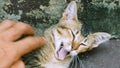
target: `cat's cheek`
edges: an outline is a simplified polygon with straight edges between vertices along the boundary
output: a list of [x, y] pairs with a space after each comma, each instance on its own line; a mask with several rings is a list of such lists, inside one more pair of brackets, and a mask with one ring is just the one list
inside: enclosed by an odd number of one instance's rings
[[70, 52], [70, 56], [76, 56], [78, 54], [76, 50]]

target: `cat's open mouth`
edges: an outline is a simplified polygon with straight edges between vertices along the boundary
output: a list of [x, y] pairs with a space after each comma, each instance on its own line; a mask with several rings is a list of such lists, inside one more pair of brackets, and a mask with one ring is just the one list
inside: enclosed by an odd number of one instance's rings
[[57, 59], [62, 60], [66, 59], [64, 58], [70, 53], [68, 51], [63, 48], [63, 46], [61, 46], [57, 52]]

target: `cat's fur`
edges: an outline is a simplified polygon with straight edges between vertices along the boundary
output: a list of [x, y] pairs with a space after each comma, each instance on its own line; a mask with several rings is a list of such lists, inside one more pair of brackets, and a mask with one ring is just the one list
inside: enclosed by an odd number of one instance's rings
[[58, 24], [52, 26], [48, 29], [45, 31], [44, 35], [47, 41], [46, 45], [42, 47], [35, 52], [35, 54], [31, 60], [30, 58], [30, 60], [27, 64], [31, 66], [28, 68], [68, 68], [68, 67], [70, 63], [72, 59], [73, 61], [73, 57], [80, 53], [85, 52], [92, 49], [96, 47], [98, 47], [98, 45], [110, 39], [111, 37], [111, 35], [107, 33], [102, 32], [98, 32], [96, 33], [90, 34], [86, 37], [85, 37], [81, 34], [81, 30], [82, 24], [78, 21], [77, 14], [77, 6], [75, 1], [72, 1], [67, 7], [64, 12], [63, 15]]

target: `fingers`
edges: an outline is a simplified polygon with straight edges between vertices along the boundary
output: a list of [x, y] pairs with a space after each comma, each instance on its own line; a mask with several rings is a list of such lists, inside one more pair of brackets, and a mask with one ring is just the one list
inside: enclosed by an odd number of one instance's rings
[[39, 47], [45, 44], [46, 41], [45, 40], [43, 37], [26, 37], [28, 38], [24, 38], [24, 39], [19, 41], [15, 43], [15, 47], [16, 45], [18, 55], [21, 56]]
[[22, 60], [19, 60], [17, 61], [13, 64], [11, 68], [25, 68], [25, 66]]
[[7, 30], [12, 27], [12, 26], [16, 24], [16, 22], [11, 20], [5, 20], [1, 22], [0, 25], [0, 32], [6, 31]]
[[14, 41], [21, 37], [23, 35], [33, 35], [34, 33], [34, 31], [32, 27], [24, 23], [20, 22], [16, 23], [13, 27], [12, 25], [12, 28], [11, 28], [6, 31], [2, 33], [1, 33], [0, 37], [5, 40], [8, 41]]

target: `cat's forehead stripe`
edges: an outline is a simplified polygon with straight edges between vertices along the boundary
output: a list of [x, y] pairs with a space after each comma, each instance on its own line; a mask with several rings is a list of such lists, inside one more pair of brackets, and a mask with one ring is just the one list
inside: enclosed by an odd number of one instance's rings
[[66, 26], [64, 25], [59, 25], [58, 28], [65, 29], [70, 29]]

